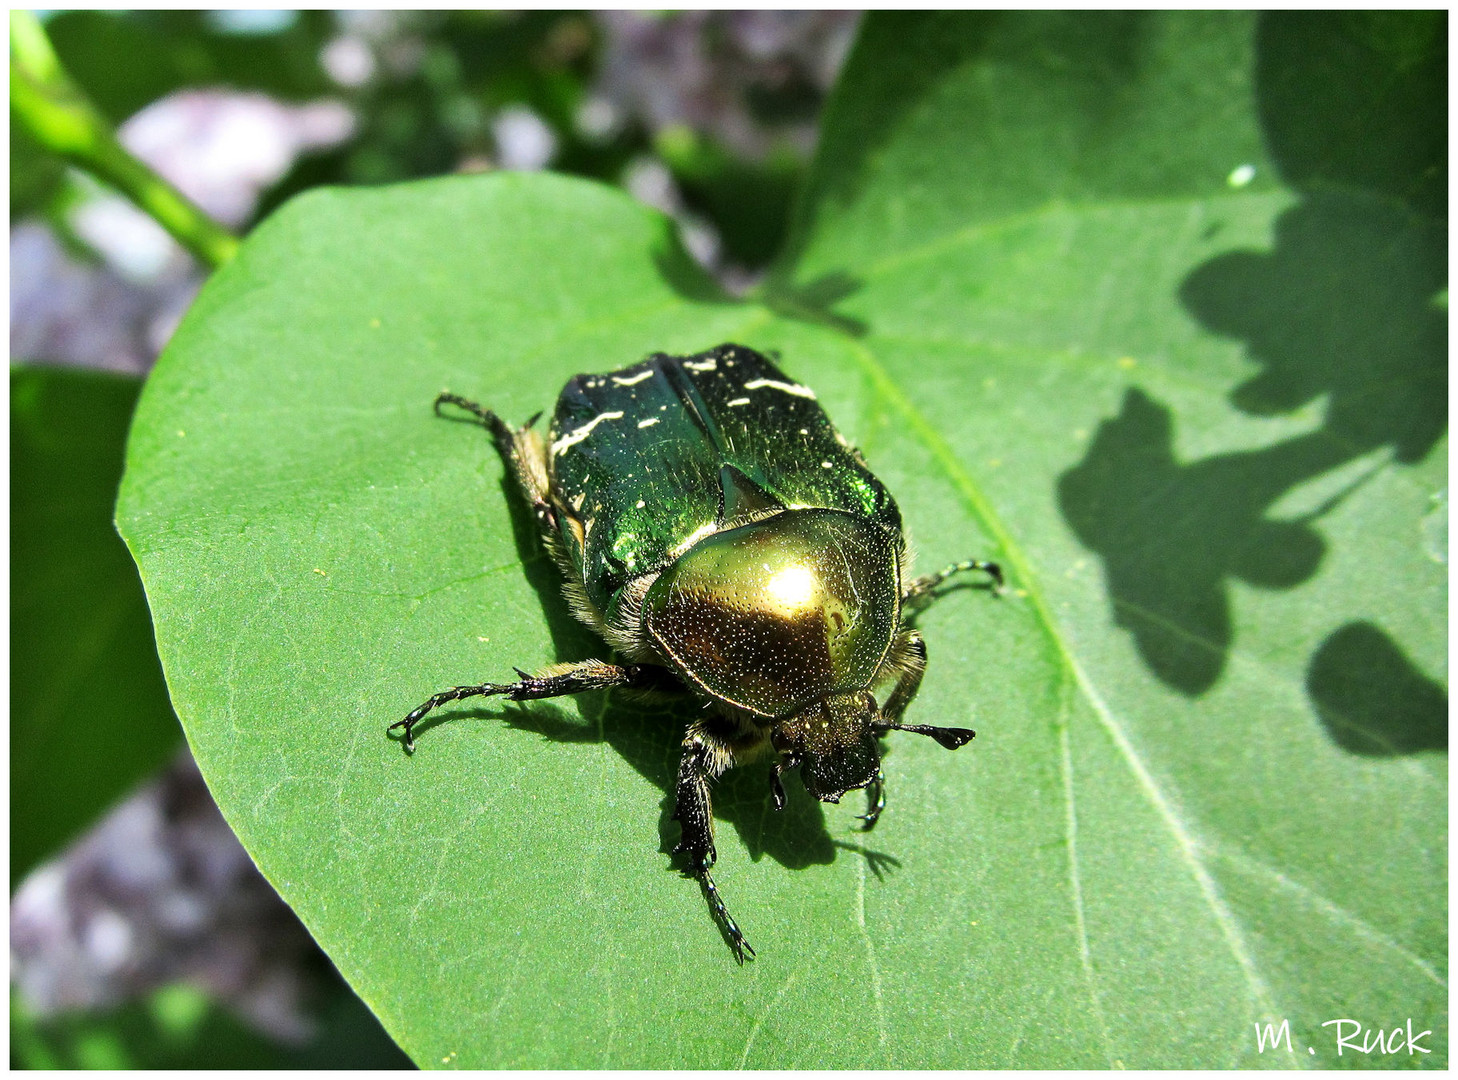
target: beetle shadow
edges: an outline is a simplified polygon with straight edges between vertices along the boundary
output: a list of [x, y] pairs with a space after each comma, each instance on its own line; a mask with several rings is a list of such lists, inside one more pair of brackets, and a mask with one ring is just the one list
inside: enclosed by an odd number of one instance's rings
[[833, 840], [834, 846], [860, 856], [866, 861], [867, 866], [878, 881], [884, 881], [888, 874], [901, 868], [902, 864], [900, 860], [888, 854], [868, 848], [862, 844]]
[[834, 311], [834, 306], [863, 287], [862, 280], [844, 271], [834, 271], [801, 285], [795, 285], [786, 280], [776, 282], [774, 288], [766, 290], [762, 300], [776, 314], [786, 318], [832, 328], [855, 338], [863, 338], [869, 331], [868, 324], [861, 320]]

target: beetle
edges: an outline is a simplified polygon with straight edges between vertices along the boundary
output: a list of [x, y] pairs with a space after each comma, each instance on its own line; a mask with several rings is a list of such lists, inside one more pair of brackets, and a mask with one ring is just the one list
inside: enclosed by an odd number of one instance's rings
[[[390, 727], [413, 753], [413, 729], [428, 713], [450, 702], [491, 694], [522, 701], [614, 688], [688, 694], [706, 705], [684, 732], [673, 816], [683, 830], [674, 854], [683, 854], [739, 964], [755, 953], [725, 905], [710, 872], [716, 861], [709, 782], [734, 766], [770, 755], [769, 785], [776, 810], [786, 804], [781, 774], [797, 767], [810, 794], [833, 804], [850, 790], [868, 789], [867, 831], [886, 807], [878, 739], [893, 730], [923, 734], [954, 750], [975, 737], [971, 729], [902, 723], [927, 666], [920, 632], [902, 622], [906, 608], [957, 572], [981, 571], [997, 593], [1004, 583], [997, 563], [973, 559], [912, 579], [898, 505], [856, 450], [836, 431], [811, 389], [790, 379], [770, 359], [743, 345], [727, 344], [688, 357], [658, 353], [615, 373], [575, 375], [562, 390], [546, 439], [529, 423], [514, 429], [488, 409], [449, 392], [439, 395], [434, 409], [452, 404], [487, 427], [535, 518], [543, 544], [562, 572], [569, 607], [625, 662], [590, 660], [549, 666], [533, 676], [516, 668], [517, 681], [457, 686], [435, 694]], [[889, 683], [891, 691], [879, 705], [873, 691]]]

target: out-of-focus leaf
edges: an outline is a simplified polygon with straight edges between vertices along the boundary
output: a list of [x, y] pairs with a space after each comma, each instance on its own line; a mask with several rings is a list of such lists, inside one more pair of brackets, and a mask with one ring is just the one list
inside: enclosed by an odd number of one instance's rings
[[24, 1069], [409, 1069], [410, 1061], [391, 1041], [347, 986], [334, 977], [317, 1012], [318, 1033], [301, 1047], [271, 1040], [230, 1015], [197, 990], [180, 983], [160, 990], [143, 1000], [109, 1011], [78, 1013], [44, 1021], [31, 1015], [13, 991], [11, 1001], [11, 1066]]
[[756, 267], [767, 265], [782, 248], [795, 191], [806, 170], [792, 152], [775, 153], [760, 163], [737, 159], [724, 148], [685, 129], [674, 129], [658, 139], [657, 146], [691, 205], [709, 216], [722, 231], [725, 255], [737, 264]]
[[151, 102], [185, 87], [206, 86], [262, 91], [286, 100], [299, 100], [327, 93], [332, 88], [319, 63], [319, 55], [333, 25], [331, 12], [303, 12], [277, 32], [258, 34], [227, 33], [203, 11], [156, 10], [127, 12], [77, 11], [57, 13], [45, 26], [63, 66], [101, 113], [116, 125]]
[[43, 150], [21, 125], [12, 123], [10, 133], [10, 214], [12, 220], [23, 214], [40, 210], [46, 205], [59, 188], [64, 170], [61, 159]]
[[135, 565], [111, 522], [128, 429], [141, 381], [103, 373], [23, 367], [11, 373], [11, 721], [10, 728], [11, 884], [38, 861], [60, 848], [117, 798], [164, 763], [178, 747], [181, 734], [171, 708], [155, 648], [150, 617]]

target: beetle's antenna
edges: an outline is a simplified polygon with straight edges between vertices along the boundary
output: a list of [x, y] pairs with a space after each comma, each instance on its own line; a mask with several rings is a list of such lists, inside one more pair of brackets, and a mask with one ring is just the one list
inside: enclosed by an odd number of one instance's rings
[[948, 749], [957, 749], [969, 742], [976, 736], [972, 729], [944, 727], [925, 725], [906, 725], [890, 722], [883, 722], [872, 725], [876, 734], [880, 736], [891, 730], [904, 731], [929, 736], [935, 739], [939, 744]]

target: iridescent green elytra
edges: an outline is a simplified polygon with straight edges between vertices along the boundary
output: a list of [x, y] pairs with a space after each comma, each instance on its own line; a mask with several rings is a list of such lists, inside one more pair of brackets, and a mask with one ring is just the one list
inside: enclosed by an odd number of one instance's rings
[[[675, 797], [689, 873], [697, 877], [739, 962], [753, 952], [720, 898], [709, 870], [716, 860], [708, 782], [732, 766], [768, 756], [775, 809], [785, 804], [781, 773], [798, 767], [810, 794], [830, 803], [858, 787], [871, 790], [865, 828], [872, 828], [885, 804], [878, 738], [895, 729], [925, 734], [954, 750], [974, 737], [971, 730], [900, 723], [925, 671], [926, 650], [917, 631], [902, 624], [903, 607], [958, 571], [981, 569], [1000, 587], [997, 564], [971, 560], [907, 582], [905, 546], [897, 503], [830, 423], [813, 393], [752, 349], [728, 344], [691, 357], [656, 355], [611, 375], [576, 375], [563, 389], [546, 439], [529, 424], [516, 430], [479, 405], [447, 393], [437, 399], [473, 412], [491, 431], [537, 520], [545, 545], [565, 575], [564, 590], [577, 616], [597, 631], [625, 663], [590, 661], [555, 666], [512, 683], [459, 686], [436, 694], [394, 725], [411, 751], [413, 726], [438, 705], [483, 694], [526, 700], [614, 687], [697, 696], [711, 708], [687, 725]], [[879, 705], [873, 691], [885, 684], [891, 689]]]

